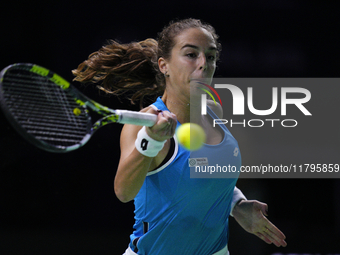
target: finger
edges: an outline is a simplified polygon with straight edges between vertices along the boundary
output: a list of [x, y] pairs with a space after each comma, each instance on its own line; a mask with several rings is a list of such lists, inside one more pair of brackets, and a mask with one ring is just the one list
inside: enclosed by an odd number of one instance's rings
[[151, 113], [157, 115], [157, 121], [155, 125], [147, 128], [147, 131], [150, 136], [151, 137], [156, 140], [162, 140], [172, 138], [176, 130], [177, 120], [176, 116], [172, 113], [168, 111], [164, 111], [150, 107], [149, 108], [146, 112]]
[[176, 120], [175, 122], [174, 116], [175, 115], [167, 111], [163, 111], [162, 114], [162, 116], [160, 117], [164, 122], [165, 123], [166, 121], [166, 127], [172, 128], [173, 125], [178, 123], [177, 122]]
[[151, 127], [147, 127], [146, 130], [149, 136], [154, 139], [158, 141], [163, 141], [172, 137], [173, 135], [173, 133], [171, 133], [172, 120], [171, 119], [169, 123], [170, 116], [170, 113], [169, 113], [161, 111], [158, 114], [158, 118], [156, 124]]
[[273, 242], [267, 237], [263, 234], [258, 232], [254, 234], [258, 235], [257, 236], [268, 244], [272, 244]]
[[174, 136], [176, 130], [177, 124], [177, 118], [175, 114], [172, 114], [172, 120], [173, 120], [171, 128], [171, 132]]
[[[164, 117], [164, 113], [163, 111], [153, 107], [148, 107], [147, 111], [145, 112], [157, 115], [158, 119], [157, 117], [157, 121], [156, 123], [153, 127], [155, 126], [159, 126], [159, 124], [163, 124], [164, 123], [164, 119], [161, 117]], [[153, 130], [158, 130], [158, 128], [156, 127], [156, 128], [151, 129]]]
[[272, 228], [271, 229], [267, 228], [263, 231], [264, 235], [265, 236], [271, 240], [275, 245], [279, 247], [280, 246], [284, 246], [284, 248], [287, 244], [284, 239], [286, 238], [284, 234], [278, 229], [274, 226], [275, 227], [274, 232]]
[[171, 137], [174, 136], [176, 130], [177, 124], [177, 118], [175, 114], [171, 113], [170, 114], [169, 120], [170, 126], [170, 133]]
[[169, 138], [173, 136], [174, 135], [177, 123], [177, 119], [175, 115], [167, 111], [164, 111], [160, 113], [159, 120], [157, 123], [157, 125], [154, 129], [154, 131], [160, 132], [163, 135], [168, 137]]
[[262, 234], [266, 239], [271, 241], [271, 243], [275, 243], [273, 244], [277, 246], [277, 247], [281, 246], [281, 240], [277, 240], [277, 237], [270, 232], [271, 231], [267, 229], [261, 233], [259, 234]]
[[269, 221], [268, 220], [268, 224], [266, 226], [267, 229], [274, 235], [281, 239], [285, 239], [286, 237], [276, 226]]
[[167, 111], [159, 111], [158, 114], [158, 121], [157, 123], [160, 129], [164, 129], [163, 128], [171, 125], [171, 113], [170, 113]]

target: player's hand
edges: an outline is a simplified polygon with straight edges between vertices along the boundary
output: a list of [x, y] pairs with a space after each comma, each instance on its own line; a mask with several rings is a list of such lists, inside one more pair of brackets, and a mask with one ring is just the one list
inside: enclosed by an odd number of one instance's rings
[[174, 135], [176, 129], [177, 121], [175, 114], [171, 113], [168, 111], [158, 111], [150, 107], [150, 109], [146, 112], [151, 113], [158, 115], [158, 119], [156, 123], [156, 124], [151, 127], [146, 127], [146, 131], [150, 137], [158, 141], [164, 141], [170, 138]]
[[234, 207], [233, 211], [233, 215], [236, 221], [248, 232], [254, 234], [264, 241], [269, 244], [274, 244], [278, 247], [283, 246], [284, 248], [287, 244], [285, 241], [285, 236], [275, 225], [270, 222], [267, 218], [268, 205], [255, 200], [242, 200]]

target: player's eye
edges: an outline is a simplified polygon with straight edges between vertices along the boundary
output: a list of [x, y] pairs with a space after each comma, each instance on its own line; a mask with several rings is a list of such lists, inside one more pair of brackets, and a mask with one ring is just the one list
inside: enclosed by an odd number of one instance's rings
[[186, 54], [187, 57], [192, 58], [196, 58], [197, 56], [197, 54], [195, 53], [190, 53]]
[[216, 56], [215, 55], [211, 55], [206, 58], [211, 61], [215, 61], [216, 60]]

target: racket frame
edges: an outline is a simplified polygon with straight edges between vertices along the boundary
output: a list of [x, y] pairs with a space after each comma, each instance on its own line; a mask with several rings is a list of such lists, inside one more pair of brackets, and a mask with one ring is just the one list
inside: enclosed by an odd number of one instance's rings
[[[29, 63], [17, 63], [8, 66], [1, 71], [0, 76], [0, 106], [4, 114], [16, 131], [22, 135], [25, 139], [41, 149], [51, 152], [67, 152], [75, 150], [86, 144], [94, 133], [101, 127], [110, 123], [131, 124], [143, 126], [151, 126], [155, 124], [157, 120], [157, 115], [145, 113], [123, 110], [114, 110], [100, 104], [92, 100], [77, 90], [74, 86], [57, 74], [41, 66]], [[87, 115], [88, 121], [87, 133], [80, 142], [71, 146], [55, 146], [36, 138], [27, 132], [10, 112], [11, 112], [8, 106], [7, 106], [3, 91], [3, 78], [9, 70], [17, 69], [20, 68], [30, 72], [35, 73], [48, 79], [64, 90], [67, 94], [72, 96], [74, 100], [84, 111]], [[92, 124], [92, 119], [87, 108], [104, 117]]]

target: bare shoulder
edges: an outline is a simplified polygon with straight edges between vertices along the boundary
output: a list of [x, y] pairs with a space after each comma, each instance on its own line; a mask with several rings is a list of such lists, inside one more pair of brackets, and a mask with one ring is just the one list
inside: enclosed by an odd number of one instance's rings
[[214, 104], [216, 103], [212, 100], [207, 100], [207, 105], [219, 118], [223, 118], [223, 110], [222, 106], [218, 103]]

